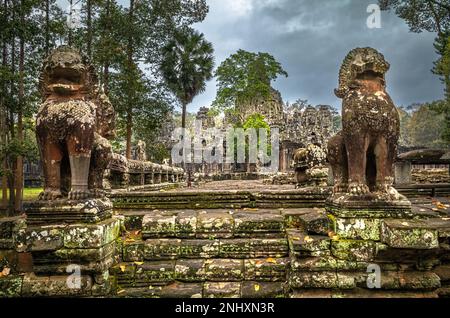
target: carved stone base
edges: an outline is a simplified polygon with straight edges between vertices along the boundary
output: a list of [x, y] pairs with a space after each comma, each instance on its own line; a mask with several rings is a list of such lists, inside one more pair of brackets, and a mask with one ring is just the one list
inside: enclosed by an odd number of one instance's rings
[[96, 223], [107, 219], [112, 216], [112, 210], [113, 206], [111, 201], [107, 198], [100, 199], [92, 199], [80, 201], [61, 200], [51, 201], [38, 201], [26, 204], [24, 207], [27, 217], [27, 224], [40, 224], [69, 223], [75, 223], [79, 222], [90, 223]]
[[17, 244], [17, 249], [22, 252], [31, 253], [33, 260], [33, 272], [37, 274], [63, 275], [67, 273], [71, 270], [68, 266], [73, 265], [80, 270], [82, 274], [101, 273], [106, 271], [116, 262], [117, 248], [117, 239], [120, 233], [121, 221], [115, 218], [110, 218], [99, 223], [53, 224], [46, 225], [42, 224], [36, 225], [30, 225], [18, 235]]
[[374, 193], [370, 193], [366, 195], [357, 196], [343, 193], [338, 193], [329, 198], [326, 203], [328, 212], [335, 216], [345, 218], [353, 218], [357, 217], [368, 218], [411, 218], [413, 215], [411, 211], [411, 202], [404, 196], [397, 193], [395, 199], [386, 194]]

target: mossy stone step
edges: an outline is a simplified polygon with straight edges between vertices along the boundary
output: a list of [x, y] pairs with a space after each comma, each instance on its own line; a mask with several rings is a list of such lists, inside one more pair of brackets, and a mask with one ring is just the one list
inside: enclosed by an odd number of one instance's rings
[[288, 256], [288, 243], [284, 237], [277, 238], [231, 239], [214, 239], [210, 240], [204, 239], [150, 239], [142, 241], [125, 242], [122, 247], [123, 253], [122, 257], [124, 261], [128, 262], [150, 260], [165, 260], [189, 258], [235, 258], [239, 259], [256, 258], [276, 258]]
[[[393, 248], [414, 249], [435, 249], [439, 248], [439, 231], [437, 221], [423, 220], [385, 220], [382, 225], [381, 238], [384, 243]], [[444, 233], [450, 229], [450, 221], [443, 221], [442, 224]]]
[[119, 288], [131, 288], [162, 284], [168, 284], [174, 282], [236, 282], [247, 281], [270, 282], [285, 282], [289, 263], [289, 258], [261, 258], [259, 259], [187, 259], [161, 261], [127, 262], [118, 264], [111, 268], [111, 273], [115, 278]]
[[202, 210], [194, 211], [190, 210], [184, 211], [177, 210], [155, 211], [150, 212], [142, 216], [142, 233], [144, 238], [206, 238], [210, 239], [217, 238], [264, 237], [279, 236], [284, 230], [284, 217], [281, 211], [277, 210], [258, 210], [260, 209], [248, 210]]

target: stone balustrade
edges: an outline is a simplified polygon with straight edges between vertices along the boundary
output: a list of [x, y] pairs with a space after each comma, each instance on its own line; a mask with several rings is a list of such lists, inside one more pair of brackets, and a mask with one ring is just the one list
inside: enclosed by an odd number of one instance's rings
[[181, 168], [158, 164], [147, 161], [127, 160], [123, 155], [114, 154], [113, 159], [110, 164], [108, 180], [112, 189], [120, 189], [138, 186], [154, 185], [166, 183], [178, 183], [184, 181], [184, 170]]

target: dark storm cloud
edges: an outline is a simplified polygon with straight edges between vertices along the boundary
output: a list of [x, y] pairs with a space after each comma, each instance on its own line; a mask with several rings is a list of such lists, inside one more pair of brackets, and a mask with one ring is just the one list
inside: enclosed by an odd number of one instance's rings
[[[346, 54], [354, 47], [372, 46], [382, 52], [392, 66], [387, 78], [389, 92], [397, 105], [408, 105], [414, 102], [424, 102], [442, 98], [443, 87], [438, 78], [430, 72], [437, 57], [434, 51], [433, 44], [435, 34], [427, 33], [410, 33], [406, 23], [390, 12], [382, 12], [382, 29], [369, 29], [366, 24], [368, 16], [367, 9], [368, 5], [377, 2], [374, 0], [210, 0], [210, 14], [202, 24], [196, 25], [215, 46], [217, 65], [240, 48], [250, 51], [270, 52], [278, 59], [289, 74], [288, 78], [280, 78], [273, 85], [280, 90], [285, 101], [293, 101], [298, 98], [307, 99], [313, 104], [327, 104], [339, 106], [341, 102], [334, 96], [333, 91], [336, 86], [339, 67]], [[194, 100], [191, 110], [209, 105], [214, 98], [216, 90], [215, 82], [211, 81], [206, 92]]]

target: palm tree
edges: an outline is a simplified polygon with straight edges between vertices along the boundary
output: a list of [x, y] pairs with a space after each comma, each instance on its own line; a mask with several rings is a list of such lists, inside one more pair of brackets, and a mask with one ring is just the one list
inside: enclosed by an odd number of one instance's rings
[[196, 96], [204, 91], [206, 87], [206, 82], [212, 78], [214, 63], [214, 59], [213, 55], [214, 51], [212, 44], [204, 39], [204, 35], [190, 28], [176, 31], [173, 38], [162, 50], [162, 57], [161, 72], [169, 88], [179, 100], [182, 106], [182, 128], [186, 128], [186, 109], [188, 104], [191, 103]]

